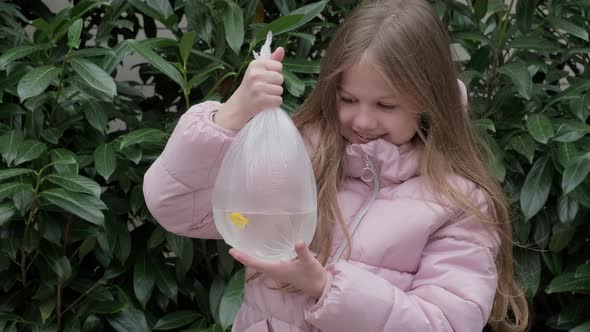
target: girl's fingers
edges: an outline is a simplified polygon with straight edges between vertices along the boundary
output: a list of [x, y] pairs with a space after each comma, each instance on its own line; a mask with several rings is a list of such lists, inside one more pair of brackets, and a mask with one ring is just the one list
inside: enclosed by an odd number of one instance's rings
[[267, 83], [277, 85], [282, 85], [284, 81], [284, 78], [282, 74], [277, 72], [271, 71], [267, 71], [264, 76], [264, 79]]
[[265, 87], [265, 92], [270, 95], [275, 96], [281, 96], [283, 93], [283, 88], [279, 85], [271, 84], [267, 84]]
[[311, 254], [311, 253], [308, 249], [304, 241], [298, 241], [295, 245], [295, 250], [300, 260], [306, 262], [312, 261], [315, 259]]
[[284, 48], [280, 47], [279, 47], [272, 53], [271, 58], [274, 60], [280, 62], [283, 60], [285, 53], [285, 52]]
[[271, 60], [255, 60], [258, 61], [263, 68], [269, 71], [277, 72], [278, 73], [282, 72], [282, 63], [277, 61]]
[[229, 254], [235, 259], [244, 265], [252, 268], [258, 271], [263, 272], [268, 272], [273, 271], [274, 267], [272, 263], [266, 262], [252, 257], [233, 248], [229, 250]]

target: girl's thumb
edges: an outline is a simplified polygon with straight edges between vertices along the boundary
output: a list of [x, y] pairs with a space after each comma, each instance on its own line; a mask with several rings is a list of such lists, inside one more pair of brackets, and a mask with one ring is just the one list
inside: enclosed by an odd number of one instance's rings
[[285, 52], [284, 48], [280, 47], [279, 47], [272, 53], [271, 58], [271, 59], [277, 61], [282, 62], [283, 58], [284, 58]]

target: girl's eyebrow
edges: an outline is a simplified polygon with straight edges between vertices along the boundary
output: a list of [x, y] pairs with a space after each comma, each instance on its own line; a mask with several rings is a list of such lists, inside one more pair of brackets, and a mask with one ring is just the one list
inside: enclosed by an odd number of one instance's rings
[[[394, 99], [396, 98], [394, 94], [393, 93], [390, 95], [385, 96], [377, 97], [377, 100], [386, 99]], [[354, 96], [354, 94], [349, 92], [350, 91], [345, 90], [340, 84], [339, 86], [338, 84], [337, 89], [349, 95]]]

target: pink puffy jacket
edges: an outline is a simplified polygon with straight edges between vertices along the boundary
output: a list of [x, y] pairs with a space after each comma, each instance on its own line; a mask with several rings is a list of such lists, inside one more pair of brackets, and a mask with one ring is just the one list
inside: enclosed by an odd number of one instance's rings
[[[339, 257], [344, 248], [343, 235], [339, 229], [334, 229], [335, 237], [332, 260], [326, 267], [329, 277], [323, 294], [318, 301], [300, 293], [289, 293], [267, 287], [272, 282], [263, 276], [247, 283], [242, 306], [234, 322], [232, 331], [246, 332], [289, 331], [357, 332], [388, 331], [444, 331], [473, 332], [482, 330], [490, 314], [497, 284], [497, 275], [494, 262], [499, 246], [499, 237], [470, 216], [439, 200], [422, 187], [423, 179], [417, 174], [418, 152], [410, 146], [397, 147], [383, 140], [376, 140], [365, 144], [350, 144], [346, 150], [347, 171], [338, 198], [343, 215], [352, 233], [352, 253], [350, 259]], [[212, 122], [212, 115], [221, 105], [216, 102], [206, 102], [194, 106], [182, 116], [163, 152], [146, 173], [143, 188], [148, 208], [161, 225], [170, 232], [189, 237], [202, 238], [220, 238], [212, 218], [211, 193], [220, 164], [236, 132], [224, 129]], [[471, 182], [454, 176], [450, 181], [475, 201], [485, 213], [489, 213], [483, 193]], [[304, 131], [303, 136], [310, 153], [314, 148], [314, 134]], [[378, 175], [372, 179], [362, 172], [368, 166]]]

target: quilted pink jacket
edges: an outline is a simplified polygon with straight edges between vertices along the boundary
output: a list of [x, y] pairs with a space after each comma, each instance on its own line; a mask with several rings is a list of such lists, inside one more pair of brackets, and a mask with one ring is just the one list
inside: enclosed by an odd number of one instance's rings
[[[417, 174], [418, 152], [410, 146], [397, 147], [383, 140], [376, 140], [365, 144], [351, 144], [346, 148], [347, 170], [338, 198], [344, 218], [353, 234], [351, 258], [339, 257], [344, 248], [342, 233], [336, 228], [332, 260], [326, 267], [329, 277], [323, 294], [318, 301], [300, 293], [288, 293], [266, 287], [273, 283], [262, 276], [246, 284], [243, 304], [235, 320], [232, 331], [247, 332], [296, 332], [318, 330], [326, 332], [365, 331], [444, 331], [473, 332], [482, 330], [490, 314], [497, 284], [497, 275], [494, 262], [499, 246], [499, 237], [470, 216], [441, 201], [422, 188], [423, 178]], [[220, 239], [212, 218], [211, 192], [222, 159], [236, 133], [222, 128], [212, 122], [212, 115], [221, 105], [216, 102], [206, 102], [194, 106], [182, 116], [163, 152], [146, 173], [143, 188], [148, 208], [161, 225], [170, 232], [189, 237]], [[451, 182], [466, 193], [488, 214], [488, 208], [482, 193], [473, 183], [462, 178], [454, 177]], [[314, 150], [314, 134], [304, 131], [304, 139], [310, 152]], [[361, 172], [367, 166], [379, 175], [371, 179]]]

